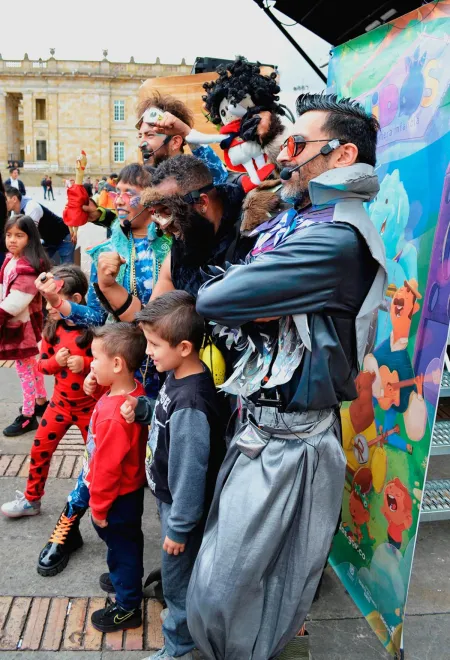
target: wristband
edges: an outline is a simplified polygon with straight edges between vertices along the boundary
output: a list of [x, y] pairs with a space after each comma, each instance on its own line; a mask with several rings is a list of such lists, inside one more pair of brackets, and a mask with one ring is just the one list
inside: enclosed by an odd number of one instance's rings
[[129, 293], [126, 300], [120, 308], [114, 310], [114, 314], [118, 317], [120, 317], [131, 305], [133, 301], [133, 294]]
[[57, 310], [61, 307], [64, 302], [64, 298], [63, 300], [60, 296], [60, 300], [58, 304], [59, 305], [52, 305], [53, 309]]

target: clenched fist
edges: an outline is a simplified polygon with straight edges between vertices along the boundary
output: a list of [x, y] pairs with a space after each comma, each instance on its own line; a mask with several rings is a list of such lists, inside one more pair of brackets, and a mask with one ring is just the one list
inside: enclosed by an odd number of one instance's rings
[[116, 252], [104, 252], [99, 255], [97, 270], [98, 272], [98, 282], [101, 290], [110, 287], [115, 284], [121, 265], [126, 263], [126, 259]]
[[37, 289], [48, 302], [53, 306], [58, 305], [60, 301], [60, 297], [58, 292], [58, 288], [52, 273], [48, 272], [49, 273], [41, 273], [35, 281], [35, 285]]
[[83, 385], [83, 389], [86, 395], [89, 396], [93, 396], [97, 388], [97, 382], [95, 377], [93, 373], [91, 372], [90, 372], [85, 379]]
[[166, 135], [179, 135], [185, 138], [189, 133], [191, 129], [186, 123], [172, 114], [166, 111], [164, 112], [161, 120], [157, 120], [150, 125], [154, 126], [157, 129], [158, 133], [162, 133]]
[[70, 357], [70, 353], [68, 349], [64, 347], [63, 347], [56, 353], [55, 358], [58, 364], [63, 367], [67, 366], [68, 360]]
[[70, 356], [67, 360], [67, 366], [72, 373], [77, 374], [82, 372], [84, 367], [84, 361], [82, 356]]

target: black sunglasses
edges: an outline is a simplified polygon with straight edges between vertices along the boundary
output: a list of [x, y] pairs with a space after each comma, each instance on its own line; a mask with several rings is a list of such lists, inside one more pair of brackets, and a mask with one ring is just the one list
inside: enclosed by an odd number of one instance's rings
[[192, 191], [182, 196], [181, 195], [181, 199], [187, 203], [193, 205], [199, 202], [201, 194], [205, 193], [211, 190], [215, 187], [213, 183], [211, 183], [197, 190]]

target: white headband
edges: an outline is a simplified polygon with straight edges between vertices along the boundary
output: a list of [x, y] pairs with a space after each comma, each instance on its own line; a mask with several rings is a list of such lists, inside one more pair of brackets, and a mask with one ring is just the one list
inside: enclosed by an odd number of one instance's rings
[[143, 114], [136, 125], [136, 128], [139, 129], [142, 123], [153, 124], [157, 121], [162, 121], [164, 112], [158, 108], [154, 107], [149, 107]]

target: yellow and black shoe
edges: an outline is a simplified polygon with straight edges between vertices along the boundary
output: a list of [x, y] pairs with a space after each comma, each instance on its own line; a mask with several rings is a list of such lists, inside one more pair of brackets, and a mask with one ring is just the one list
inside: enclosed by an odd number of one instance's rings
[[91, 621], [94, 628], [105, 633], [113, 632], [117, 630], [123, 630], [137, 628], [142, 625], [142, 613], [140, 608], [136, 608], [130, 611], [125, 610], [116, 603], [107, 598], [106, 607], [94, 612], [91, 617]]
[[75, 511], [72, 515], [68, 516], [68, 504], [67, 504], [60, 516], [53, 532], [49, 540], [41, 552], [38, 559], [37, 572], [44, 577], [54, 576], [64, 570], [68, 563], [70, 554], [83, 545], [83, 540], [79, 528], [80, 519], [85, 514], [85, 509]]

